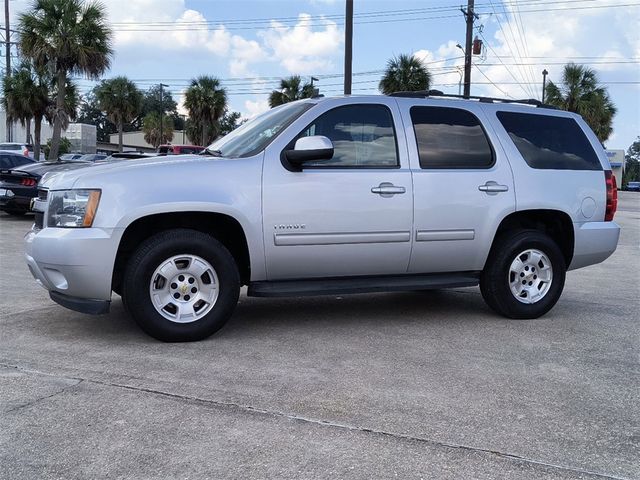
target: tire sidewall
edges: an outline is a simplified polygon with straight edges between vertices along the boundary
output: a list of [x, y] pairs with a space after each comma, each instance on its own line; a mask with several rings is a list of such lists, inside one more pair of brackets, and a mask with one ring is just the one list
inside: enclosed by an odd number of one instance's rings
[[[510, 318], [528, 319], [540, 317], [549, 311], [556, 303], [563, 291], [566, 273], [566, 266], [564, 256], [554, 241], [543, 233], [536, 231], [524, 231], [502, 239], [490, 260], [491, 264], [485, 270], [481, 284], [483, 295], [493, 295], [492, 301], [488, 301], [492, 307]], [[517, 255], [528, 249], [536, 249], [545, 254], [551, 263], [553, 274], [552, 282], [546, 295], [540, 300], [533, 304], [525, 304], [516, 299], [511, 291], [509, 283], [509, 272], [511, 264]], [[492, 285], [486, 285], [489, 281]]]
[[[197, 231], [175, 230], [156, 235], [143, 244], [138, 250], [126, 271], [123, 292], [123, 301], [127, 304], [127, 309], [145, 332], [157, 339], [170, 342], [179, 341], [192, 341], [206, 338], [221, 328], [232, 314], [238, 300], [240, 284], [238, 270], [233, 258], [226, 248], [214, 238]], [[216, 302], [210, 312], [200, 319], [187, 323], [173, 322], [160, 314], [153, 305], [149, 290], [152, 275], [159, 266], [168, 259], [177, 255], [196, 255], [209, 262], [218, 276], [219, 290]]]

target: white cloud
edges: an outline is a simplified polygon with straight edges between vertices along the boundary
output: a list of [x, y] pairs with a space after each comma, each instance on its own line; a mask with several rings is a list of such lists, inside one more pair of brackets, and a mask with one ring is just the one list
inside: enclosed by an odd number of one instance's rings
[[290, 27], [275, 21], [271, 21], [271, 29], [265, 30], [258, 33], [264, 44], [272, 53], [273, 57], [290, 73], [307, 74], [330, 70], [334, 65], [333, 60], [341, 50], [343, 37], [335, 22], [325, 21], [322, 29], [314, 31], [312, 26], [313, 18], [310, 14], [299, 14], [297, 25]]
[[245, 112], [243, 112], [243, 118], [247, 118], [250, 119], [270, 109], [267, 99], [264, 100], [256, 100], [258, 101], [247, 100], [244, 102]]

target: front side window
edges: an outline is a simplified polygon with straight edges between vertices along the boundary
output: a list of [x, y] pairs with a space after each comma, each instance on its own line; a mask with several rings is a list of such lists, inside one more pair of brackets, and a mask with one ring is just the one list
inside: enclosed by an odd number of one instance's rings
[[538, 169], [583, 170], [603, 170], [595, 152], [582, 130], [573, 118], [502, 111], [497, 113], [497, 117], [509, 135], [519, 152], [530, 167]]
[[456, 108], [416, 106], [409, 109], [417, 142], [420, 166], [424, 169], [468, 169], [487, 168], [493, 165], [493, 155], [489, 142], [477, 117], [468, 111]]
[[305, 163], [305, 168], [310, 166], [348, 168], [384, 168], [395, 167], [399, 166], [396, 140], [392, 115], [389, 109], [385, 105], [365, 104], [358, 104], [338, 107], [324, 113], [311, 123], [296, 139], [307, 136], [322, 135], [332, 140], [335, 155], [329, 160]]

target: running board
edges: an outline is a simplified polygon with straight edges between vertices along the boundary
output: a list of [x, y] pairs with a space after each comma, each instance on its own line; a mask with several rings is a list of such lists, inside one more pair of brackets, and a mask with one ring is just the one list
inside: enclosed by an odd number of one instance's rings
[[458, 287], [468, 287], [478, 285], [480, 272], [458, 272], [456, 273], [444, 273], [417, 275], [371, 276], [347, 277], [295, 280], [267, 281], [253, 282], [249, 284], [247, 295], [257, 297], [275, 297], [352, 294], [414, 290], [423, 290]]

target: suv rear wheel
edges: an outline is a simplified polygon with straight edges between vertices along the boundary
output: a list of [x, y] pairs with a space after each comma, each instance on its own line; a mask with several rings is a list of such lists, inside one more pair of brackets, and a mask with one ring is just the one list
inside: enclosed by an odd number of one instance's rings
[[132, 256], [125, 271], [123, 286], [123, 300], [127, 309], [142, 329], [151, 336], [163, 341], [191, 341], [204, 339], [220, 329], [232, 315], [238, 300], [240, 285], [239, 273], [233, 257], [223, 245], [211, 236], [195, 230], [176, 229], [159, 233], [145, 241]]
[[480, 279], [480, 288], [485, 302], [495, 311], [510, 318], [521, 319], [537, 318], [545, 314], [555, 305], [563, 290], [566, 271], [565, 260], [557, 244], [547, 235], [537, 230], [521, 230], [505, 234], [499, 238], [494, 246]]

